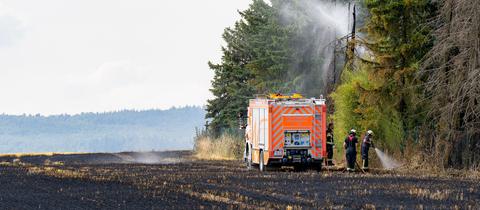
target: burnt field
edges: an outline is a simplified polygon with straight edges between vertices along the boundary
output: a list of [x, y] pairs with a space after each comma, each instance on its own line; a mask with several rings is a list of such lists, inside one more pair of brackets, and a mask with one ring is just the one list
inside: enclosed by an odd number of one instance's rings
[[299, 208], [310, 209], [323, 208], [356, 209], [360, 208], [369, 209], [379, 208], [430, 209], [447, 208], [480, 209], [480, 188], [479, 180], [464, 179], [459, 177], [441, 177], [410, 175], [379, 171], [367, 174], [324, 171], [320, 173], [313, 171], [294, 172], [286, 169], [261, 173], [255, 170], [247, 170], [240, 161], [209, 161], [192, 159], [189, 151], [170, 152], [99, 154], [74, 154], [68, 155], [6, 156], [0, 157], [0, 209], [90, 209], [94, 208], [111, 209], [158, 209], [173, 208], [177, 209], [206, 208]]

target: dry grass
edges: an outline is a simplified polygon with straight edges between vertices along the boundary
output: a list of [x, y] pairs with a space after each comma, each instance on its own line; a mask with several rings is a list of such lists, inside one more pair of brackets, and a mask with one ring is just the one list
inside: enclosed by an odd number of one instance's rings
[[415, 174], [420, 176], [441, 177], [445, 178], [454, 177], [458, 177], [466, 179], [475, 180], [480, 180], [480, 165], [472, 166], [467, 169], [463, 169], [445, 168], [440, 165], [438, 165], [436, 161], [432, 161], [433, 156], [426, 156], [417, 150], [416, 154], [407, 154], [404, 159], [405, 165], [395, 171], [407, 175], [413, 175]]
[[55, 152], [44, 152], [42, 153], [12, 153], [0, 154], [0, 157], [22, 157], [39, 156], [47, 156], [62, 155], [79, 154], [85, 154], [87, 153], [71, 152], [63, 152], [59, 153]]
[[[416, 197], [427, 198], [434, 200], [444, 200], [450, 197], [452, 193], [452, 190], [447, 189], [437, 190], [433, 190], [425, 188], [413, 187], [407, 192], [411, 195]], [[463, 195], [462, 193], [460, 198], [459, 196], [459, 199], [463, 200]]]
[[480, 180], [480, 167], [476, 166], [478, 167], [472, 168], [470, 170], [466, 171], [467, 175], [466, 176], [467, 178], [476, 179]]
[[29, 165], [25, 163], [20, 160], [21, 159], [16, 158], [11, 161], [4, 161], [0, 162], [0, 166], [16, 166], [21, 167], [19, 166], [24, 166]]
[[207, 136], [202, 136], [197, 138], [195, 146], [195, 152], [194, 156], [199, 159], [216, 160], [231, 160], [238, 159], [242, 156], [243, 152], [242, 148], [243, 143], [242, 139], [229, 134], [224, 134], [220, 137], [215, 139]]
[[459, 177], [467, 179], [478, 180], [480, 180], [480, 168], [469, 168], [471, 169], [466, 169], [462, 170], [458, 169], [450, 169], [443, 171], [443, 175], [447, 177]]
[[41, 167], [33, 166], [31, 167], [27, 167], [26, 170], [27, 168], [29, 174], [41, 174], [58, 178], [82, 178], [86, 177], [86, 174], [76, 170], [68, 169], [64, 169], [53, 167]]
[[47, 159], [45, 160], [43, 165], [48, 166], [63, 166], [64, 164], [64, 162], [60, 161], [52, 161], [49, 159]]

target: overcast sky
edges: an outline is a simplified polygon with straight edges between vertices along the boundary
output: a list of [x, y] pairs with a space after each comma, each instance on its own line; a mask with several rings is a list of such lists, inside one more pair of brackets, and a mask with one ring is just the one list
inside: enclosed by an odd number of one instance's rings
[[232, 26], [239, 17], [237, 10], [247, 9], [250, 0], [94, 0], [0, 0], [0, 113], [15, 114], [50, 114], [111, 111], [123, 109], [143, 109], [156, 108], [165, 109], [172, 106], [195, 105], [204, 105], [207, 98], [212, 98], [209, 89], [213, 74], [207, 65], [208, 60], [219, 61], [221, 57], [220, 47], [223, 43], [221, 35], [225, 27]]

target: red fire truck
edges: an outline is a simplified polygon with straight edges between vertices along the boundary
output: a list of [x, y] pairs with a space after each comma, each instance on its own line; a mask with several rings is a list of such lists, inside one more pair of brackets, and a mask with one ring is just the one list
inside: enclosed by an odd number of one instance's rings
[[299, 94], [295, 94], [288, 96], [277, 94], [272, 94], [267, 97], [258, 97], [249, 101], [247, 126], [245, 132], [246, 139], [244, 157], [248, 167], [250, 167], [254, 164], [259, 166], [260, 171], [264, 171], [267, 166], [274, 165], [278, 166], [287, 165], [292, 165], [298, 167], [312, 166], [321, 171], [323, 159], [326, 155], [326, 108], [325, 101], [322, 97], [319, 99], [313, 98], [307, 99]]

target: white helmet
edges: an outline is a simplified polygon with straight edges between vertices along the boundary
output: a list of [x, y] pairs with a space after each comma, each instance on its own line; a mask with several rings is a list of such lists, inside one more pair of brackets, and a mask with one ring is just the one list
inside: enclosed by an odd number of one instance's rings
[[355, 129], [351, 129], [350, 132], [351, 133], [356, 133], [356, 130]]
[[373, 135], [373, 131], [372, 130], [368, 130], [367, 133], [369, 135]]

